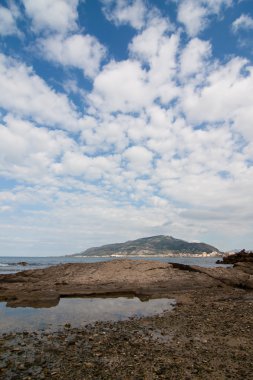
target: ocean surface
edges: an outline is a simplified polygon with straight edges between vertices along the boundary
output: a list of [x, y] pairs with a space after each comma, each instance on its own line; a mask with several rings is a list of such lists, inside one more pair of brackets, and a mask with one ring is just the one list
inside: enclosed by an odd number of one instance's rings
[[[61, 264], [66, 263], [92, 263], [96, 262], [109, 261], [116, 258], [104, 257], [71, 257], [59, 256], [57, 257], [0, 257], [0, 274], [16, 273], [16, 272], [30, 269], [34, 269], [45, 268], [49, 266]], [[165, 262], [173, 262], [191, 265], [196, 265], [206, 267], [212, 267], [221, 266], [215, 262], [221, 257], [131, 257], [131, 259], [136, 260], [153, 260]], [[28, 263], [24, 267], [21, 263], [22, 263], [23, 262]]]

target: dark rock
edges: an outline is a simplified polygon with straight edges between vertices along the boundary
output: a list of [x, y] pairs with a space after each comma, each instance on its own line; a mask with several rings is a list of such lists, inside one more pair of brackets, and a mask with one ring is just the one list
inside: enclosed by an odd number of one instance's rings
[[65, 341], [68, 346], [71, 345], [75, 345], [76, 341], [76, 337], [74, 336], [70, 336], [66, 338]]
[[238, 262], [252, 262], [253, 264], [253, 253], [252, 251], [248, 251], [248, 252], [244, 249], [240, 251], [240, 252], [229, 255], [223, 257], [223, 260], [219, 260], [215, 263], [222, 264], [234, 264]]
[[20, 266], [25, 266], [29, 265], [27, 262], [23, 261], [19, 262], [16, 264]]

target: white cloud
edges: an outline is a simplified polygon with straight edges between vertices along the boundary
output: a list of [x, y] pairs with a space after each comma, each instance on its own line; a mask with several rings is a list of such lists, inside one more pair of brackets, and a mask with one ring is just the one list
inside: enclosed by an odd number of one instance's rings
[[41, 31], [47, 33], [50, 31], [64, 33], [68, 31], [76, 30], [77, 26], [76, 21], [78, 17], [77, 8], [79, 0], [22, 0], [27, 14], [32, 20], [33, 29], [37, 32]]
[[182, 2], [181, 2], [178, 9], [178, 21], [182, 23], [185, 27], [187, 32], [190, 36], [195, 36], [206, 27], [206, 19], [207, 11], [205, 7], [193, 0], [186, 0]]
[[209, 16], [215, 14], [219, 14], [223, 7], [231, 6], [234, 0], [180, 0], [178, 8], [178, 16], [177, 14], [178, 21], [184, 25], [189, 36], [193, 37], [197, 35], [207, 27], [209, 23]]
[[41, 184], [49, 184], [57, 186], [57, 187], [68, 183], [68, 178], [79, 177], [81, 182], [77, 184], [72, 183], [71, 187], [80, 186], [84, 182], [107, 177], [117, 173], [120, 161], [120, 157], [116, 154], [107, 156], [99, 155], [92, 157], [88, 156], [84, 153], [82, 144], [78, 144], [75, 140], [68, 136], [67, 132], [56, 130], [48, 130], [47, 128], [39, 127], [28, 121], [15, 118], [8, 114], [4, 119], [4, 123], [0, 125], [0, 175], [38, 185]]
[[29, 67], [22, 63], [4, 55], [0, 54], [0, 85], [1, 89], [0, 96], [0, 106], [7, 111], [11, 111], [19, 115], [34, 119], [36, 122], [50, 126], [57, 126], [61, 128], [73, 129], [77, 129], [78, 120], [78, 116], [72, 105], [64, 94], [57, 93], [47, 85], [45, 81], [34, 73], [31, 67]]
[[150, 104], [152, 97], [152, 89], [148, 88], [147, 81], [147, 75], [138, 61], [126, 60], [128, 61], [115, 62], [113, 61], [106, 65], [96, 78], [95, 78], [93, 91], [90, 96], [90, 100], [95, 107], [101, 110], [103, 109], [109, 112], [117, 111], [126, 112], [139, 112], [141, 108]]
[[142, 146], [133, 146], [129, 148], [123, 153], [123, 158], [126, 158], [128, 162], [128, 168], [132, 169], [133, 171], [140, 172], [144, 174], [145, 174], [150, 170], [150, 166], [152, 161], [152, 156], [153, 158], [152, 152]]
[[40, 47], [44, 55], [48, 59], [61, 64], [83, 70], [84, 74], [90, 77], [94, 77], [98, 72], [101, 62], [105, 55], [106, 50], [98, 41], [95, 37], [88, 35], [75, 34], [65, 38], [60, 35], [52, 36], [46, 39], [40, 41]]
[[[156, 14], [153, 19], [146, 9], [134, 15], [131, 7], [144, 5], [141, 1], [114, 1], [103, 1], [107, 9], [112, 9], [112, 21], [118, 25], [127, 23], [135, 27], [136, 32], [128, 47], [129, 57], [119, 62], [112, 60], [100, 69], [105, 50], [95, 38], [76, 30], [76, 2], [63, 2], [74, 11], [53, 26], [54, 14], [46, 20], [47, 2], [28, 2], [36, 31], [43, 31], [43, 36], [38, 39], [47, 59], [67, 67], [80, 69], [95, 82], [91, 91], [78, 86], [79, 73], [71, 69], [71, 78], [64, 81], [65, 94], [56, 92], [28, 66], [4, 55], [0, 55], [0, 105], [5, 116], [0, 126], [0, 175], [10, 181], [9, 189], [0, 192], [0, 217], [1, 243], [7, 237], [14, 242], [20, 241], [32, 253], [37, 252], [51, 254], [76, 252], [92, 245], [126, 239], [155, 234], [165, 233], [191, 240], [217, 236], [217, 229], [227, 235], [227, 242], [240, 231], [250, 235], [252, 229], [253, 143], [252, 127], [253, 113], [253, 69], [246, 60], [238, 57], [223, 63], [213, 58], [211, 42], [194, 37], [185, 42], [185, 38], [180, 39], [181, 29], [174, 30], [169, 21]], [[211, 15], [220, 15], [224, 6], [229, 6], [232, 2], [221, 0], [181, 0], [178, 10], [185, 11], [196, 6], [182, 21], [188, 31], [189, 36], [197, 34], [207, 26]], [[77, 112], [70, 99], [73, 94], [80, 96], [87, 107]], [[51, 4], [59, 5], [59, 0]]]
[[211, 55], [211, 46], [210, 42], [201, 40], [197, 38], [193, 38], [189, 42], [183, 50], [181, 54], [181, 75], [186, 76], [197, 74], [203, 74], [206, 70], [207, 61]]
[[148, 73], [148, 77], [150, 86], [155, 93], [155, 97], [159, 98], [160, 101], [165, 104], [169, 103], [170, 101], [178, 95], [178, 90], [175, 82], [177, 66], [176, 63], [177, 59], [176, 57], [178, 50], [179, 39], [177, 35], [174, 34], [169, 37], [164, 37], [161, 42], [157, 55], [152, 58], [151, 62], [150, 69]]
[[196, 0], [201, 3], [205, 6], [208, 7], [210, 14], [211, 12], [217, 14], [227, 7], [233, 6], [233, 0]]
[[55, 164], [56, 173], [62, 175], [76, 176], [88, 181], [100, 179], [107, 176], [108, 174], [113, 175], [117, 168], [117, 158], [110, 156], [105, 157], [101, 156], [94, 157], [90, 157], [77, 151], [67, 151], [63, 156], [61, 164]]
[[[246, 139], [253, 137], [251, 120], [253, 104], [251, 94], [253, 91], [253, 68], [247, 65], [247, 60], [240, 58], [234, 58], [224, 65], [221, 65], [214, 69], [206, 79], [206, 85], [198, 90], [190, 85], [185, 88], [182, 97], [182, 107], [189, 121], [196, 124], [196, 123], [229, 121], [234, 123], [238, 128], [238, 132], [242, 133]], [[245, 75], [245, 69], [248, 74]]]
[[104, 13], [108, 20], [113, 21], [117, 25], [127, 24], [131, 25], [134, 29], [140, 29], [144, 26], [147, 10], [143, 0], [101, 0], [103, 5], [103, 9]]
[[[185, 234], [189, 229], [198, 235], [204, 234], [213, 229], [211, 222], [201, 218], [201, 225], [197, 218], [190, 217], [190, 208], [202, 209], [199, 215], [210, 214], [212, 207], [216, 206], [217, 212], [213, 213], [215, 220], [229, 230], [228, 222], [218, 212], [225, 206], [229, 216], [235, 215], [240, 208], [242, 220], [248, 218], [249, 189], [252, 181], [248, 178], [243, 200], [240, 196], [240, 181], [249, 176], [251, 171], [247, 164], [253, 155], [249, 145], [243, 151], [240, 143], [242, 134], [246, 140], [250, 139], [251, 101], [251, 68], [246, 66], [247, 60], [236, 59], [223, 64], [213, 60], [210, 42], [195, 38], [190, 40], [187, 45], [181, 48], [178, 39], [178, 35], [167, 33], [166, 24], [161, 22], [156, 29], [150, 25], [135, 37], [129, 47], [131, 59], [120, 63], [110, 62], [98, 76], [94, 83], [94, 89], [90, 99], [101, 117], [96, 114], [96, 122], [90, 127], [91, 135], [86, 134], [87, 139], [93, 141], [106, 146], [106, 138], [99, 140], [99, 136], [106, 136], [105, 120], [111, 112], [118, 111], [119, 115], [111, 117], [121, 142], [127, 143], [131, 146], [122, 153], [123, 145], [118, 151], [122, 156], [123, 173], [114, 177], [115, 190], [115, 199], [120, 191], [129, 192], [132, 201], [148, 201], [152, 204], [163, 204], [165, 209], [173, 210], [175, 221], [164, 222], [164, 226]], [[180, 100], [174, 106], [161, 107], [161, 103], [154, 103], [165, 88]], [[244, 125], [239, 126], [239, 116], [246, 115], [243, 121]], [[139, 111], [138, 119], [129, 114], [134, 111]], [[138, 96], [130, 108], [130, 102], [137, 92]], [[140, 175], [148, 175], [149, 179], [139, 180]], [[138, 85], [142, 84], [140, 93], [133, 88]], [[242, 94], [245, 88], [248, 95], [246, 101]], [[174, 199], [175, 205], [165, 203], [170, 199]], [[159, 196], [152, 199], [154, 188]], [[194, 76], [194, 80], [184, 80], [189, 76]], [[243, 104], [249, 112], [243, 114]], [[125, 83], [132, 87], [125, 90]], [[193, 128], [200, 123], [201, 129]], [[178, 84], [177, 79], [185, 79]], [[176, 204], [185, 204], [182, 208]], [[148, 90], [150, 98], [146, 95]]]
[[234, 33], [236, 33], [240, 30], [248, 30], [253, 29], [253, 19], [251, 16], [244, 14], [243, 13], [240, 17], [235, 20], [232, 24], [232, 29]]
[[136, 125], [140, 121], [133, 118], [121, 115], [114, 117], [109, 115], [108, 117], [104, 117], [103, 121], [97, 120], [96, 121], [95, 117], [87, 116], [82, 119], [81, 126], [82, 127], [81, 136], [82, 141], [84, 144], [83, 151], [89, 154], [95, 154], [99, 145], [100, 152], [104, 154], [107, 153], [113, 152], [117, 154], [122, 152], [129, 144], [129, 140], [127, 136], [127, 130], [130, 124]]
[[153, 58], [159, 54], [159, 51], [165, 37], [166, 33], [170, 28], [168, 24], [165, 20], [161, 19], [157, 19], [155, 23], [154, 20], [151, 25], [150, 25], [141, 32], [134, 37], [129, 47], [130, 53], [134, 56], [140, 59], [145, 62], [151, 62]]
[[19, 34], [18, 27], [17, 29], [16, 23], [15, 16], [11, 11], [11, 10], [7, 8], [0, 5], [0, 35], [4, 36], [11, 35]]
[[[164, 19], [156, 19], [156, 21], [154, 22], [135, 37], [133, 39], [129, 47], [131, 55], [149, 66], [147, 70], [148, 78], [152, 88], [159, 92], [158, 86], [162, 85], [168, 85], [168, 81], [172, 80], [175, 76], [176, 62], [176, 55], [178, 51], [179, 37], [177, 34], [171, 34], [170, 24], [168, 24]], [[166, 93], [166, 87], [164, 86], [160, 94], [162, 93], [164, 98]], [[170, 83], [170, 88], [172, 87]]]
[[174, 34], [168, 34], [168, 24], [161, 19], [160, 23], [156, 23], [144, 30], [134, 38], [129, 46], [129, 50], [131, 54], [131, 59], [118, 62], [112, 61], [107, 64], [95, 79], [93, 91], [89, 98], [91, 102], [96, 109], [102, 109], [108, 112], [116, 111], [127, 112], [140, 112], [144, 107], [148, 107], [156, 98], [165, 103], [169, 102], [178, 95], [178, 90], [175, 83], [176, 65], [176, 56], [178, 51], [179, 39], [178, 35]]
[[54, 163], [59, 161], [66, 150], [74, 149], [76, 144], [62, 131], [51, 131], [46, 128], [37, 127], [32, 123], [24, 120], [20, 120], [9, 115], [4, 118], [4, 124], [0, 125], [0, 165], [1, 169], [0, 173], [9, 177], [32, 183], [39, 183], [45, 181], [54, 181], [51, 171]]
[[150, 90], [153, 94], [153, 99], [157, 98], [161, 102], [166, 104], [176, 97], [178, 93], [175, 82], [177, 66], [177, 57], [179, 46], [179, 35], [175, 33], [172, 33], [173, 29], [171, 23], [160, 16], [156, 15], [156, 17], [149, 22], [147, 27], [134, 37], [129, 47], [131, 57], [141, 62], [147, 74], [147, 82]]

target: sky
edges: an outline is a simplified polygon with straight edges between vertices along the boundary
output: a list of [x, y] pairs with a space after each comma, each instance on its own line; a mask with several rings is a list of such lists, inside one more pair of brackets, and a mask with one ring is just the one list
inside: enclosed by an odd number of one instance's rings
[[223, 250], [253, 248], [253, 0], [15, 0], [0, 0], [0, 256], [44, 256], [77, 253], [91, 247], [149, 236], [163, 234], [190, 241], [203, 241]]

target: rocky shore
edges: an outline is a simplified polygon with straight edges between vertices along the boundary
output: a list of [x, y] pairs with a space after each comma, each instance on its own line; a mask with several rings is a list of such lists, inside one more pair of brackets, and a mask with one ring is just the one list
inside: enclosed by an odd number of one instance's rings
[[[76, 329], [67, 324], [63, 330], [53, 333], [48, 331], [31, 333], [25, 332], [20, 333], [4, 334], [0, 337], [0, 379], [71, 379], [79, 380], [88, 379], [148, 379], [185, 379], [219, 379], [253, 380], [253, 296], [252, 289], [253, 267], [251, 263], [239, 263], [233, 268], [204, 268], [154, 262], [118, 260], [109, 263], [87, 264], [83, 267], [78, 264], [65, 265], [38, 271], [30, 271], [0, 277], [1, 299], [7, 300], [11, 305], [35, 303], [35, 296], [41, 296], [45, 304], [63, 295], [73, 295], [77, 288], [83, 294], [105, 294], [132, 292], [141, 296], [148, 295], [152, 297], [166, 295], [177, 300], [177, 306], [173, 311], [156, 316], [113, 323], [103, 322], [88, 326], [82, 329]], [[51, 292], [54, 296], [50, 298], [45, 295]]]
[[252, 251], [248, 251], [248, 252], [244, 249], [236, 253], [225, 256], [224, 256], [222, 260], [217, 260], [217, 263], [220, 264], [234, 264], [238, 262], [252, 262], [253, 264], [253, 253]]
[[8, 306], [52, 307], [58, 304], [60, 297], [87, 296], [133, 295], [141, 297], [152, 297], [157, 298], [165, 296], [169, 298], [181, 297], [185, 292], [221, 287], [225, 285], [247, 289], [253, 289], [252, 263], [236, 263], [233, 268], [208, 268], [155, 261], [120, 259], [107, 262], [64, 264], [43, 269], [29, 270], [7, 275], [0, 275], [0, 301], [6, 301]]

